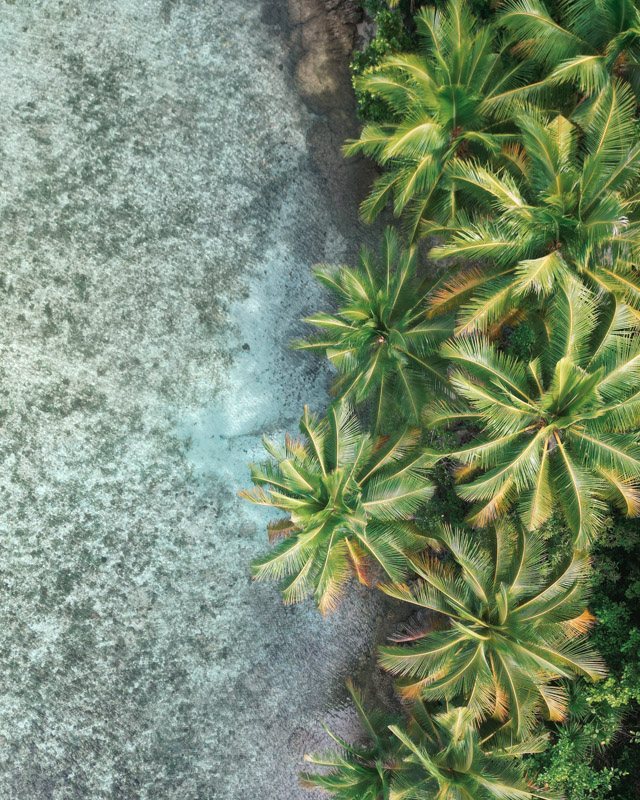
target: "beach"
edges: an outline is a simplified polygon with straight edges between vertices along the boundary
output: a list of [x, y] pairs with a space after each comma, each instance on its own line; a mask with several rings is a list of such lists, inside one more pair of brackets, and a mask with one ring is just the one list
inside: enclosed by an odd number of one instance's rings
[[0, 795], [13, 800], [141, 799], [297, 800], [308, 795], [296, 784], [304, 753], [328, 741], [319, 724], [349, 725], [344, 679], [371, 664], [385, 613], [379, 596], [355, 585], [338, 612], [323, 620], [312, 603], [285, 608], [275, 585], [251, 583], [249, 562], [267, 549], [266, 511], [244, 504], [235, 493], [250, 484], [246, 461], [262, 458], [261, 437], [295, 434], [303, 406], [327, 403], [328, 369], [322, 361], [290, 350], [287, 343], [304, 332], [300, 319], [326, 303], [309, 270], [316, 261], [348, 262], [371, 234], [357, 220], [357, 202], [366, 193], [361, 165], [346, 166], [338, 150], [345, 136], [358, 134], [347, 71], [349, 35], [341, 42], [320, 3], [182, 0], [69, 0], [6, 3], [0, 9], [2, 77], [0, 224], [3, 324], [0, 328], [2, 521]]

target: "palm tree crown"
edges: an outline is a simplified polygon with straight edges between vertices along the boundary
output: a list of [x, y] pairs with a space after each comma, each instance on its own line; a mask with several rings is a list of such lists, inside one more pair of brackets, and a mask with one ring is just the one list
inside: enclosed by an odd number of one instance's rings
[[455, 268], [451, 277], [431, 298], [431, 311], [438, 312], [463, 304], [456, 332], [484, 329], [500, 320], [509, 309], [551, 295], [560, 281], [573, 274], [595, 290], [613, 294], [636, 308], [640, 308], [640, 282], [634, 269], [640, 254], [640, 224], [632, 219], [640, 197], [630, 188], [640, 172], [640, 145], [637, 141], [634, 100], [629, 90], [614, 84], [604, 95], [598, 112], [579, 142], [579, 132], [571, 122], [560, 116], [548, 123], [528, 115], [518, 118], [523, 144], [504, 150], [505, 166], [497, 170], [472, 162], [457, 161], [450, 169], [451, 178], [460, 189], [473, 195], [489, 212], [475, 221], [461, 216], [449, 232], [449, 241], [429, 253], [432, 258], [455, 256], [489, 263], [486, 268], [469, 267]]
[[364, 246], [361, 251], [357, 269], [321, 265], [315, 268], [317, 278], [338, 297], [341, 304], [336, 314], [319, 313], [304, 320], [322, 329], [321, 334], [306, 341], [294, 343], [296, 349], [322, 350], [341, 373], [333, 388], [334, 393], [358, 403], [368, 399], [372, 402], [375, 429], [385, 420], [389, 422], [398, 411], [413, 423], [418, 423], [427, 389], [443, 390], [447, 387], [446, 370], [437, 352], [438, 346], [453, 333], [452, 319], [441, 317], [433, 321], [425, 319], [424, 302], [427, 289], [416, 281], [416, 254], [414, 248], [402, 252], [398, 235], [391, 227], [384, 232], [380, 259]]
[[450, 457], [464, 465], [461, 477], [481, 469], [482, 475], [457, 488], [461, 498], [480, 503], [470, 522], [485, 526], [519, 499], [519, 509], [529, 529], [536, 528], [549, 518], [555, 498], [576, 538], [576, 546], [585, 548], [598, 530], [604, 500], [613, 501], [631, 517], [640, 514], [640, 406], [640, 346], [628, 323], [633, 319], [624, 305], [598, 318], [594, 299], [574, 284], [558, 293], [548, 318], [553, 333], [543, 356], [527, 363], [499, 351], [491, 342], [479, 335], [448, 341], [441, 350], [454, 364], [451, 382], [464, 402], [452, 402], [446, 398], [425, 410], [425, 423], [434, 426], [467, 419], [482, 429], [469, 443], [447, 453], [433, 453], [433, 458]]
[[349, 687], [369, 742], [366, 746], [353, 745], [328, 731], [342, 751], [304, 756], [309, 763], [331, 768], [327, 774], [304, 774], [301, 778], [302, 785], [309, 788], [322, 787], [338, 800], [460, 800], [467, 797], [476, 800], [525, 800], [535, 797], [548, 798], [550, 794], [540, 794], [526, 779], [524, 768], [516, 760], [519, 755], [542, 751], [546, 745], [545, 737], [535, 737], [514, 745], [500, 746], [491, 734], [482, 740], [469, 709], [457, 708], [432, 716], [420, 701], [412, 704], [407, 721], [396, 721], [383, 713], [373, 714], [364, 710], [361, 695]]
[[614, 77], [628, 81], [640, 100], [640, 14], [633, 0], [561, 0], [556, 4], [559, 18], [553, 18], [541, 0], [508, 0], [497, 20], [498, 24], [506, 28], [518, 45], [517, 49], [528, 58], [548, 68], [550, 72], [537, 86], [568, 84], [575, 85], [582, 94], [594, 95], [606, 88]]
[[404, 574], [406, 559], [404, 553], [422, 546], [416, 527], [408, 518], [431, 495], [433, 488], [425, 476], [423, 455], [411, 456], [410, 452], [419, 438], [419, 431], [406, 430], [393, 438], [374, 439], [361, 431], [358, 422], [348, 405], [331, 407], [324, 421], [310, 415], [306, 407], [299, 427], [307, 441], [296, 441], [286, 436], [284, 449], [265, 439], [264, 444], [273, 461], [250, 465], [254, 490], [238, 493], [251, 502], [284, 510], [289, 516], [268, 526], [270, 540], [284, 539], [265, 557], [252, 564], [255, 579], [286, 579], [283, 589], [285, 603], [298, 602], [313, 592], [322, 614], [335, 608], [351, 573], [355, 573], [362, 582], [368, 583], [371, 565], [377, 565], [393, 580]]
[[579, 675], [595, 679], [605, 674], [603, 663], [583, 639], [592, 617], [584, 610], [588, 591], [588, 556], [577, 553], [555, 576], [543, 577], [545, 565], [543, 540], [538, 532], [528, 533], [503, 520], [480, 538], [477, 534], [443, 525], [439, 534], [454, 564], [437, 559], [411, 560], [420, 580], [409, 586], [402, 584], [383, 587], [388, 595], [450, 618], [449, 627], [414, 633], [415, 644], [381, 647], [380, 664], [402, 678], [401, 686], [407, 694], [433, 700], [462, 696], [473, 714], [484, 719], [490, 716], [505, 720], [510, 716], [509, 726], [514, 736], [528, 735], [533, 728], [536, 710], [542, 710], [554, 720], [563, 717], [566, 700], [563, 688], [550, 682]]
[[378, 67], [358, 80], [358, 88], [384, 99], [394, 114], [393, 121], [383, 124], [366, 124], [359, 140], [348, 141], [344, 149], [347, 156], [362, 152], [390, 170], [376, 182], [370, 195], [361, 206], [364, 219], [371, 222], [393, 196], [395, 215], [405, 214], [411, 236], [424, 235], [448, 221], [457, 209], [457, 201], [444, 180], [444, 166], [456, 155], [493, 152], [499, 149], [504, 136], [494, 130], [493, 104], [504, 91], [517, 85], [522, 79], [522, 66], [505, 71], [500, 54], [493, 50], [493, 32], [478, 23], [465, 0], [450, 0], [441, 12], [432, 8], [422, 8], [415, 18], [422, 45], [421, 55], [405, 54], [390, 56]]
[[368, 742], [363, 745], [349, 743], [332, 732], [325, 726], [325, 730], [340, 747], [340, 752], [331, 751], [326, 753], [306, 754], [305, 761], [330, 770], [324, 774], [308, 773], [301, 775], [301, 784], [306, 788], [323, 788], [338, 800], [376, 800], [389, 798], [390, 781], [395, 771], [401, 767], [400, 743], [392, 733], [389, 726], [401, 720], [381, 711], [370, 711], [365, 709], [361, 692], [348, 680], [347, 685]]

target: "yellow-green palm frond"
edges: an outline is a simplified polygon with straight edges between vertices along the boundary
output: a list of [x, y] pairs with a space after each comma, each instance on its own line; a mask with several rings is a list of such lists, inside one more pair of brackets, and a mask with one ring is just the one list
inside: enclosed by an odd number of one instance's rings
[[451, 393], [445, 363], [438, 352], [438, 346], [453, 333], [453, 319], [445, 314], [428, 320], [425, 306], [430, 290], [429, 285], [419, 281], [417, 274], [417, 256], [414, 248], [403, 248], [399, 235], [393, 228], [387, 228], [383, 235], [379, 254], [363, 247], [355, 268], [318, 265], [314, 271], [318, 279], [337, 299], [339, 306], [334, 313], [319, 312], [306, 318], [306, 322], [319, 329], [318, 335], [293, 344], [298, 349], [324, 352], [338, 372], [332, 391], [340, 400], [347, 399], [357, 405], [367, 403], [372, 410], [375, 430], [390, 426], [395, 418], [402, 416], [413, 424], [419, 423], [424, 399], [432, 394]]
[[465, 501], [475, 504], [468, 519], [475, 527], [489, 524], [517, 505], [527, 529], [534, 530], [549, 518], [555, 505], [562, 511], [580, 549], [589, 545], [597, 534], [608, 502], [614, 502], [630, 514], [638, 514], [636, 495], [640, 472], [640, 390], [640, 350], [635, 337], [623, 325], [633, 318], [622, 308], [604, 306], [601, 313], [581, 285], [573, 281], [558, 292], [546, 317], [551, 337], [544, 358], [527, 363], [504, 353], [485, 337], [476, 335], [452, 339], [442, 344], [442, 355], [453, 364], [450, 379], [458, 397], [429, 404], [423, 413], [426, 425], [448, 425], [469, 419], [479, 431], [469, 441], [445, 452], [425, 451], [430, 464], [446, 457], [466, 467], [456, 490]]
[[364, 220], [370, 221], [393, 199], [394, 214], [405, 217], [406, 229], [412, 238], [427, 235], [452, 219], [458, 209], [457, 193], [447, 174], [447, 165], [458, 157], [469, 154], [485, 160], [514, 135], [502, 123], [506, 108], [512, 108], [519, 101], [506, 96], [526, 83], [526, 67], [517, 63], [507, 66], [504, 52], [491, 29], [476, 19], [467, 0], [449, 0], [442, 9], [421, 8], [414, 19], [421, 46], [419, 54], [394, 54], [386, 57], [380, 64], [357, 79], [356, 87], [388, 105], [392, 120], [383, 124], [369, 123], [364, 126], [360, 139], [348, 141], [343, 151], [348, 156], [363, 153], [388, 170], [376, 183], [361, 209]]
[[393, 437], [377, 441], [363, 431], [351, 407], [343, 403], [332, 406], [323, 420], [306, 409], [299, 425], [305, 439], [299, 441], [287, 436], [283, 449], [266, 440], [267, 451], [272, 460], [250, 466], [255, 489], [239, 493], [243, 498], [258, 504], [280, 509], [289, 516], [267, 523], [269, 539], [275, 545], [265, 556], [252, 563], [254, 579], [280, 581], [285, 603], [296, 603], [313, 594], [323, 615], [334, 610], [352, 576], [365, 583], [372, 583], [376, 574], [385, 574], [388, 581], [402, 580], [408, 569], [408, 558], [425, 545], [411, 518], [434, 491], [426, 471], [427, 456], [416, 451], [419, 435], [415, 429], [404, 429]]
[[[637, 64], [640, 44], [640, 14], [633, 0], [601, 0], [595, 3], [590, 0], [577, 0], [554, 7], [554, 16], [542, 0], [507, 0], [497, 18], [497, 24], [505, 29], [511, 37], [517, 53], [541, 66], [547, 72], [539, 82], [546, 86], [555, 87], [569, 84], [583, 95], [596, 96], [609, 86], [615, 76], [623, 75], [634, 85], [632, 67]], [[620, 64], [632, 65], [630, 69], [620, 68]]]
[[[556, 570], [549, 572], [544, 542], [539, 532], [528, 532], [518, 525], [500, 523], [481, 534], [444, 526], [439, 534], [454, 567], [443, 567], [438, 560], [413, 562], [419, 578], [413, 585], [387, 585], [383, 590], [395, 598], [449, 618], [449, 626], [428, 630], [415, 641], [380, 648], [380, 664], [399, 678], [399, 689], [409, 697], [421, 697], [428, 701], [461, 699], [475, 718], [485, 719], [501, 708], [501, 716], [509, 715], [515, 736], [529, 735], [536, 715], [544, 712], [554, 700], [554, 680], [581, 675], [593, 680], [605, 676], [604, 664], [584, 639], [592, 619], [585, 613], [589, 592], [589, 559], [579, 552]], [[560, 695], [556, 695], [556, 711], [560, 714]]]

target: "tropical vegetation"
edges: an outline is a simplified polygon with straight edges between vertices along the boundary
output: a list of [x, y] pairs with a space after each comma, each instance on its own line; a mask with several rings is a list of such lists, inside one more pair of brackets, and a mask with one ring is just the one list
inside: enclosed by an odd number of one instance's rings
[[444, 394], [439, 402], [425, 406], [424, 421], [429, 426], [465, 421], [479, 429], [469, 442], [447, 452], [433, 451], [434, 458], [452, 458], [461, 465], [460, 480], [470, 475], [472, 480], [457, 487], [461, 497], [477, 504], [469, 520], [475, 525], [486, 525], [518, 503], [518, 510], [526, 526], [532, 531], [548, 520], [555, 507], [562, 511], [579, 547], [584, 548], [594, 539], [601, 524], [606, 501], [612, 501], [631, 517], [640, 513], [640, 343], [633, 327], [624, 328], [635, 319], [622, 307], [598, 322], [595, 300], [574, 283], [556, 294], [546, 321], [550, 335], [543, 354], [526, 362], [500, 350], [486, 336], [475, 334], [448, 340], [440, 352], [452, 365], [451, 382], [458, 396], [452, 400]]
[[578, 276], [592, 291], [613, 295], [620, 301], [640, 310], [640, 281], [635, 268], [640, 252], [640, 226], [634, 215], [640, 196], [635, 182], [640, 172], [640, 154], [633, 94], [616, 83], [601, 94], [598, 112], [583, 130], [560, 115], [549, 121], [541, 115], [517, 115], [515, 121], [520, 132], [520, 142], [505, 148], [495, 166], [487, 167], [472, 161], [457, 160], [448, 171], [453, 186], [471, 195], [484, 211], [472, 219], [462, 214], [449, 230], [446, 243], [431, 250], [431, 258], [466, 258], [477, 263], [455, 268], [449, 282], [432, 298], [433, 311], [461, 305], [457, 333], [489, 327], [515, 308], [543, 303], [568, 276]]
[[328, 734], [333, 750], [306, 758], [318, 771], [305, 773], [300, 782], [342, 800], [506, 800], [563, 796], [568, 800], [633, 800], [640, 797], [640, 512], [640, 96], [640, 7], [637, 0], [399, 0], [362, 0], [378, 26], [378, 34], [353, 65], [363, 131], [344, 151], [373, 159], [382, 171], [360, 211], [367, 223], [389, 208], [400, 220], [406, 235], [387, 227], [378, 253], [363, 246], [356, 266], [319, 265], [314, 271], [331, 305], [304, 320], [316, 330], [293, 346], [326, 357], [334, 374], [331, 402], [324, 417], [303, 412], [300, 440], [286, 436], [282, 447], [265, 439], [268, 461], [250, 466], [254, 490], [240, 492], [245, 499], [281, 513], [266, 524], [273, 548], [252, 564], [254, 578], [280, 581], [285, 603], [312, 596], [323, 614], [335, 610], [352, 579], [380, 590], [397, 625], [389, 643], [378, 648], [376, 673], [361, 668], [359, 681], [393, 688], [372, 712], [365, 709], [361, 693], [348, 684], [364, 736]]
[[459, 706], [433, 715], [422, 701], [416, 701], [405, 718], [399, 720], [384, 712], [366, 712], [361, 694], [348, 685], [368, 739], [367, 745], [351, 744], [326, 729], [343, 752], [305, 755], [305, 761], [330, 769], [326, 774], [303, 774], [301, 783], [310, 788], [321, 787], [340, 800], [387, 800], [405, 798], [455, 800], [470, 798], [477, 800], [502, 800], [506, 798], [552, 798], [554, 793], [541, 791], [530, 784], [520, 757], [525, 754], [541, 752], [546, 746], [545, 736], [531, 737], [509, 745], [494, 732], [479, 731], [468, 709]]
[[503, 144], [513, 138], [500, 121], [506, 101], [502, 95], [524, 83], [524, 68], [518, 64], [507, 68], [495, 43], [495, 36], [491, 29], [481, 26], [464, 0], [451, 0], [442, 11], [427, 7], [420, 10], [415, 19], [420, 40], [420, 54], [390, 54], [378, 67], [362, 74], [356, 81], [356, 88], [386, 102], [390, 110], [390, 120], [366, 123], [359, 139], [348, 142], [343, 150], [347, 156], [363, 153], [389, 169], [375, 183], [371, 192], [362, 205], [362, 215], [367, 222], [373, 220], [392, 198], [396, 216], [403, 215], [411, 238], [437, 231], [452, 220], [459, 208], [456, 191], [446, 179], [446, 169], [452, 161], [476, 156], [485, 157], [498, 152]]
[[589, 560], [587, 554], [577, 552], [556, 570], [548, 575], [543, 540], [538, 532], [527, 532], [507, 521], [488, 528], [483, 538], [466, 530], [441, 525], [439, 538], [452, 558], [444, 562], [432, 556], [411, 559], [417, 579], [411, 585], [394, 584], [381, 587], [392, 597], [434, 613], [435, 625], [429, 616], [426, 628], [414, 630], [411, 642], [381, 648], [380, 664], [403, 679], [399, 685], [403, 693], [429, 700], [463, 700], [470, 714], [481, 719], [495, 718], [508, 723], [515, 737], [531, 734], [537, 712], [553, 720], [563, 719], [566, 709], [566, 693], [557, 680], [580, 675], [594, 681], [605, 675], [604, 664], [584, 639], [594, 619], [587, 609]]
[[352, 81], [356, 97], [358, 117], [363, 120], [382, 122], [390, 118], [390, 108], [383, 98], [377, 97], [366, 91], [358, 88], [360, 76], [368, 74], [381, 64], [387, 57], [395, 53], [401, 53], [415, 50], [414, 39], [406, 28], [401, 11], [387, 4], [385, 0], [362, 0], [363, 9], [370, 17], [376, 29], [376, 34], [363, 50], [354, 52], [351, 64]]
[[330, 408], [324, 420], [305, 409], [299, 426], [306, 439], [299, 440], [286, 436], [283, 448], [265, 438], [264, 445], [272, 460], [251, 465], [251, 479], [255, 486], [253, 490], [240, 492], [243, 498], [253, 503], [279, 509], [288, 515], [268, 524], [269, 540], [279, 543], [264, 557], [253, 562], [252, 569], [255, 578], [283, 581], [282, 591], [286, 603], [296, 603], [313, 593], [320, 610], [325, 613], [334, 609], [351, 574], [367, 585], [374, 578], [376, 567], [393, 580], [406, 574], [407, 554], [425, 544], [409, 516], [432, 494], [433, 488], [425, 476], [425, 454], [411, 452], [419, 435], [415, 429], [405, 429], [394, 437], [376, 438], [361, 431], [359, 423], [348, 404], [343, 403]]
[[540, 0], [507, 0], [497, 18], [497, 24], [508, 30], [519, 54], [549, 72], [532, 87], [532, 93], [547, 87], [556, 87], [569, 84], [579, 92], [579, 102], [585, 106], [598, 106], [598, 94], [618, 78], [628, 82], [635, 94], [636, 100], [640, 99], [640, 13], [633, 0], [566, 0], [553, 4], [546, 4]]
[[318, 351], [326, 355], [340, 373], [332, 388], [333, 393], [356, 404], [369, 400], [374, 431], [398, 418], [398, 412], [413, 424], [419, 424], [425, 396], [450, 392], [446, 372], [446, 363], [438, 353], [439, 346], [454, 333], [451, 315], [426, 319], [425, 307], [429, 286], [416, 280], [417, 258], [415, 247], [402, 250], [399, 236], [393, 228], [387, 228], [383, 236], [380, 258], [366, 247], [362, 248], [356, 269], [319, 265], [313, 268], [317, 279], [335, 295], [340, 305], [335, 314], [320, 312], [307, 318], [306, 322], [320, 329], [321, 334], [293, 345], [298, 349]]
[[[579, 679], [569, 688], [568, 713], [564, 724], [548, 723], [547, 727], [554, 743], [554, 747], [532, 757], [531, 770], [540, 772], [539, 781], [575, 800], [600, 800], [604, 797], [635, 798], [640, 784], [639, 732], [640, 728], [640, 567], [640, 525], [615, 515], [605, 518], [600, 534], [591, 551], [593, 566], [591, 609], [598, 621], [591, 634], [592, 642], [605, 659], [609, 670], [608, 678], [596, 684], [587, 684]], [[568, 535], [561, 521], [553, 518], [544, 528], [544, 535], [556, 551]]]

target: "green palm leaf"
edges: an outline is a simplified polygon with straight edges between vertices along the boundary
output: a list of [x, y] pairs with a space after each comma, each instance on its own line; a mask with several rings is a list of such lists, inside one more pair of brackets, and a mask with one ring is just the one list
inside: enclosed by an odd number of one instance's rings
[[304, 320], [321, 329], [321, 335], [308, 341], [293, 343], [297, 349], [323, 350], [340, 373], [333, 387], [334, 393], [357, 404], [368, 403], [372, 409], [375, 429], [388, 425], [399, 413], [413, 423], [419, 423], [425, 398], [430, 393], [451, 392], [444, 362], [437, 352], [439, 345], [453, 333], [452, 319], [443, 316], [427, 320], [425, 309], [429, 286], [418, 282], [415, 249], [403, 250], [398, 234], [390, 227], [383, 234], [379, 256], [363, 247], [356, 269], [320, 266], [315, 269], [316, 276], [336, 295], [340, 305], [336, 314], [318, 313]]
[[[446, 287], [437, 290], [432, 309], [462, 307], [457, 316], [456, 335], [487, 329], [517, 308], [538, 308], [569, 283], [572, 276], [588, 289], [603, 293], [640, 310], [640, 284], [634, 268], [640, 257], [640, 230], [634, 218], [638, 197], [634, 192], [640, 170], [640, 158], [635, 115], [636, 101], [629, 87], [614, 81], [598, 96], [598, 104], [585, 125], [579, 148], [579, 130], [574, 122], [560, 115], [550, 121], [538, 112], [516, 114], [522, 143], [505, 145], [500, 168], [457, 159], [449, 168], [449, 174], [462, 202], [473, 202], [480, 213], [471, 220], [460, 212], [444, 232], [445, 243], [430, 250], [430, 259], [457, 258], [482, 262], [488, 266], [469, 281], [467, 265], [455, 267]], [[511, 8], [520, 7], [521, 16], [528, 1], [511, 4]]]
[[[586, 644], [583, 627], [574, 620], [582, 619], [588, 595], [588, 557], [578, 553], [556, 573], [545, 580], [540, 577], [545, 562], [544, 542], [540, 534], [501, 523], [482, 536], [444, 526], [440, 534], [455, 567], [446, 567], [437, 561], [413, 562], [421, 579], [411, 588], [402, 585], [382, 587], [393, 597], [440, 613], [450, 620], [449, 627], [427, 631], [417, 642], [380, 648], [380, 665], [401, 678], [400, 689], [409, 696], [433, 700], [460, 698], [469, 703], [471, 711], [482, 718], [510, 715], [512, 730], [516, 737], [531, 729], [533, 716], [546, 708], [552, 696], [549, 687], [557, 678], [583, 674], [594, 680], [605, 674], [602, 660]], [[561, 700], [556, 696], [555, 713], [561, 713]]]
[[440, 350], [454, 364], [450, 379], [459, 396], [455, 401], [445, 398], [425, 412], [425, 421], [444, 424], [470, 418], [482, 429], [470, 442], [446, 452], [426, 451], [429, 464], [446, 457], [482, 473], [456, 489], [463, 499], [478, 503], [469, 519], [475, 525], [486, 525], [518, 502], [527, 529], [535, 529], [550, 517], [554, 502], [560, 506], [579, 548], [587, 546], [597, 533], [608, 500], [637, 515], [636, 486], [640, 478], [640, 440], [637, 431], [640, 420], [640, 348], [624, 323], [632, 317], [623, 309], [611, 311], [605, 304], [598, 313], [593, 299], [574, 281], [559, 292], [546, 319], [552, 335], [541, 372], [537, 361], [528, 365], [499, 351], [488, 339], [478, 336], [449, 340]]
[[615, 76], [624, 76], [634, 84], [629, 66], [636, 63], [640, 38], [640, 14], [633, 0], [576, 0], [554, 6], [553, 17], [542, 0], [508, 0], [496, 21], [505, 28], [515, 41], [518, 52], [549, 70], [542, 84], [553, 86], [568, 83], [585, 95], [596, 95], [608, 86]]
[[286, 436], [284, 449], [267, 442], [268, 451], [273, 460], [251, 466], [251, 476], [256, 486], [252, 492], [243, 491], [239, 495], [252, 502], [281, 509], [290, 515], [267, 525], [271, 542], [281, 539], [267, 555], [253, 562], [252, 572], [255, 579], [281, 581], [284, 600], [288, 603], [298, 602], [313, 594], [323, 615], [336, 608], [352, 575], [368, 584], [373, 577], [372, 568], [394, 581], [402, 580], [408, 569], [408, 557], [424, 547], [424, 539], [408, 520], [434, 490], [425, 473], [425, 457], [412, 452], [418, 440], [418, 431], [407, 429], [389, 439], [376, 442], [362, 430], [350, 406], [341, 404], [331, 407], [325, 419], [319, 419], [306, 408], [299, 426], [306, 439], [300, 443]]
[[471, 712], [466, 708], [454, 708], [432, 715], [422, 702], [410, 705], [404, 718], [364, 710], [361, 694], [349, 687], [368, 742], [363, 745], [352, 745], [324, 728], [340, 748], [338, 752], [306, 755], [304, 760], [329, 769], [321, 773], [306, 773], [301, 776], [302, 785], [309, 788], [321, 787], [337, 800], [403, 800], [438, 798], [442, 800], [459, 800], [464, 797], [479, 800], [529, 800], [535, 796], [551, 800], [552, 795], [540, 793], [532, 784], [518, 755], [542, 751], [546, 745], [546, 737], [528, 737], [519, 743], [512, 743], [484, 726], [478, 730]]
[[[476, 21], [467, 0], [448, 0], [443, 9], [421, 8], [414, 19], [422, 47], [419, 55], [397, 54], [389, 56], [379, 65], [358, 79], [356, 87], [385, 102], [393, 113], [392, 121], [382, 125], [366, 124], [359, 139], [347, 141], [343, 151], [347, 157], [362, 152], [389, 170], [376, 183], [361, 209], [363, 218], [370, 222], [393, 196], [394, 214], [404, 216], [412, 239], [429, 233], [450, 221], [459, 206], [445, 167], [458, 157], [469, 154], [483, 159], [498, 151], [509, 131], [496, 131], [494, 125], [516, 101], [507, 98], [508, 93], [521, 87], [527, 70], [520, 65], [505, 66], [502, 52], [493, 46], [493, 32]], [[496, 101], [495, 94], [501, 92], [501, 99]]]

